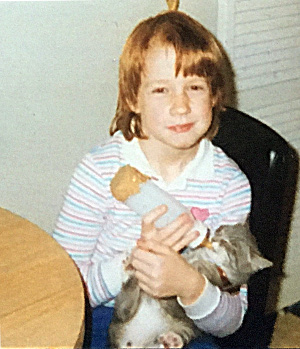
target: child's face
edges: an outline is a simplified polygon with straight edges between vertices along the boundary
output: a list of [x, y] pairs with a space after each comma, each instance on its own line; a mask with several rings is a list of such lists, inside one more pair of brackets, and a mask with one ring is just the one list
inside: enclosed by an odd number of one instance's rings
[[198, 144], [199, 140], [203, 137], [211, 125], [213, 101], [209, 87], [205, 79], [196, 75], [184, 77], [180, 72], [176, 78], [174, 69], [176, 57], [174, 47], [166, 47], [158, 45], [149, 49], [145, 58], [145, 68], [138, 94], [137, 104], [133, 110], [141, 115], [143, 132], [148, 136], [150, 142], [156, 142], [156, 145], [173, 149], [190, 149]]

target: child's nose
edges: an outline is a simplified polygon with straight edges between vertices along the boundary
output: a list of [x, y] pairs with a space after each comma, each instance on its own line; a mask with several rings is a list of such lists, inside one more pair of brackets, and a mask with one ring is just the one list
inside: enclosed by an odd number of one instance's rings
[[183, 115], [187, 114], [191, 112], [190, 103], [188, 95], [184, 92], [176, 94], [175, 94], [172, 99], [172, 101], [170, 109], [170, 113], [172, 116]]

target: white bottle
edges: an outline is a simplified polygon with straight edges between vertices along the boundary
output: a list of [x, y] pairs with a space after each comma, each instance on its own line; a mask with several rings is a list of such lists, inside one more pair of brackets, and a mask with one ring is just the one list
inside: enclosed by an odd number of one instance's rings
[[[180, 214], [185, 213], [189, 213], [191, 214], [187, 208], [172, 196], [168, 193], [160, 188], [153, 182], [150, 179], [145, 182], [140, 184], [140, 189], [139, 193], [129, 196], [125, 203], [131, 209], [141, 216], [145, 215], [147, 213], [156, 207], [165, 204], [168, 208], [167, 212], [161, 217], [157, 220], [155, 225], [160, 228], [165, 226], [177, 218]], [[208, 230], [206, 226], [201, 221], [195, 220], [192, 230], [200, 233], [199, 237], [190, 243], [188, 247], [194, 248], [198, 247], [206, 236]]]

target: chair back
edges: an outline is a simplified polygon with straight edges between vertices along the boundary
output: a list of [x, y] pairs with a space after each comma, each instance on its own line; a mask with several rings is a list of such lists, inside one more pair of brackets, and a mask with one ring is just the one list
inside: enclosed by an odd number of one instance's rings
[[251, 232], [256, 238], [260, 250], [264, 256], [273, 262], [273, 267], [259, 272], [249, 279], [249, 308], [243, 326], [236, 333], [219, 342], [228, 346], [254, 347], [268, 345], [270, 342], [274, 324], [269, 325], [266, 321], [266, 314], [276, 310], [276, 303], [279, 291], [290, 223], [295, 197], [299, 163], [298, 154], [278, 133], [260, 121], [242, 112], [232, 108], [227, 108], [221, 113], [220, 130], [212, 142], [221, 148], [237, 163], [248, 178], [252, 189], [252, 206], [249, 220]]

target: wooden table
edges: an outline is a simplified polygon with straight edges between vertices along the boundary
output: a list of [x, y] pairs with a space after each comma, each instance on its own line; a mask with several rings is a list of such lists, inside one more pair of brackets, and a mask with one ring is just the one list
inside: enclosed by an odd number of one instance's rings
[[72, 260], [57, 242], [48, 234], [32, 223], [6, 210], [0, 208], [0, 348], [81, 348], [84, 331], [84, 292], [82, 282], [78, 271]]

